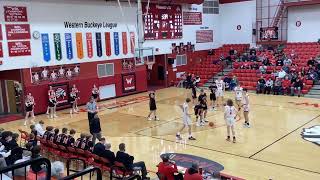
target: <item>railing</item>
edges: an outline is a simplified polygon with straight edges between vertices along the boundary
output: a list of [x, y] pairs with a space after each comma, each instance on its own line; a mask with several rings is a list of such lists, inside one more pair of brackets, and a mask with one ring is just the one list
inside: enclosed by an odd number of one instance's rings
[[281, 7], [282, 7], [285, 0], [280, 0], [274, 15], [271, 23], [271, 26], [270, 25], [269, 23], [270, 28], [271, 27], [278, 26], [276, 25], [278, 24], [275, 24], [277, 20], [278, 17], [279, 19], [281, 15], [278, 14], [282, 12], [279, 11], [282, 11]]
[[[72, 172], [76, 173], [81, 171], [85, 169], [86, 169], [87, 164], [86, 164], [85, 160], [76, 158], [69, 158], [67, 161], [66, 167], [67, 169], [67, 176], [71, 175], [70, 174], [70, 172]], [[77, 161], [75, 162], [76, 164], [76, 168], [78, 169], [71, 169], [71, 164], [73, 161]], [[83, 163], [82, 164], [82, 167], [79, 171], [80, 166], [79, 168], [79, 162]]]
[[102, 180], [102, 173], [100, 169], [95, 167], [91, 167], [84, 169], [84, 170], [71, 175], [65, 177], [60, 179], [61, 180], [74, 180], [76, 178], [81, 177], [82, 180], [83, 176], [88, 175], [89, 175], [89, 179], [91, 180], [92, 174], [96, 173], [96, 177], [95, 180]]
[[[0, 169], [0, 180], [4, 180], [7, 178], [5, 174], [11, 172], [12, 176], [12, 179], [15, 180], [19, 179], [20, 180], [26, 180], [27, 178], [27, 176], [30, 180], [30, 178], [35, 180], [39, 179], [38, 176], [39, 175], [40, 177], [40, 172], [38, 172], [27, 171], [27, 166], [32, 166], [30, 165], [37, 166], [41, 166], [45, 170], [44, 173], [41, 174], [46, 176], [45, 177], [41, 176], [41, 179], [46, 180], [50, 180], [51, 178], [51, 164], [49, 160], [45, 158], [39, 157], [41, 158], [37, 158], [26, 161], [19, 163]], [[22, 173], [25, 175], [22, 175], [16, 171], [18, 171], [22, 169], [20, 168], [24, 168], [21, 170], [25, 173]], [[30, 176], [30, 172], [32, 172], [35, 176], [36, 177], [28, 177], [29, 176]], [[45, 167], [42, 166], [45, 165]]]

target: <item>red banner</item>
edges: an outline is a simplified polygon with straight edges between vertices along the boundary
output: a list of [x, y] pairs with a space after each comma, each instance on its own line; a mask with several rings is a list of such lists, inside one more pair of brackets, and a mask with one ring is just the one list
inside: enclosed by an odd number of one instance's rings
[[196, 43], [202, 43], [213, 42], [213, 30], [197, 30], [196, 33]]
[[30, 25], [28, 24], [6, 24], [6, 30], [7, 40], [14, 40], [29, 39], [31, 38], [30, 31]]
[[92, 40], [92, 33], [86, 33], [86, 37], [87, 47], [87, 53], [89, 58], [92, 58], [93, 57], [93, 53]]
[[136, 85], [135, 74], [126, 74], [128, 75], [124, 75], [122, 76], [123, 84], [123, 93], [125, 93], [132, 92], [136, 90]]
[[0, 42], [0, 57], [3, 57], [3, 51], [2, 46], [2, 42]]
[[128, 54], [128, 50], [127, 39], [127, 33], [126, 32], [122, 32], [122, 39], [123, 53], [124, 55]]
[[183, 12], [183, 24], [186, 25], [202, 25], [202, 13], [200, 12]]
[[105, 40], [106, 50], [106, 54], [107, 56], [111, 56], [111, 37], [110, 32], [105, 32]]
[[134, 32], [130, 32], [130, 39], [131, 53], [134, 54], [135, 54], [135, 33]]
[[26, 56], [31, 55], [31, 52], [30, 41], [16, 41], [12, 42], [8, 42], [8, 46], [9, 56]]
[[3, 40], [2, 31], [2, 27], [0, 23], [0, 41]]
[[28, 22], [27, 11], [26, 7], [10, 6], [4, 6], [4, 13], [5, 21], [8, 22]]
[[52, 88], [55, 92], [57, 101], [57, 107], [67, 105], [68, 103], [68, 84], [54, 84], [53, 86], [52, 84]]

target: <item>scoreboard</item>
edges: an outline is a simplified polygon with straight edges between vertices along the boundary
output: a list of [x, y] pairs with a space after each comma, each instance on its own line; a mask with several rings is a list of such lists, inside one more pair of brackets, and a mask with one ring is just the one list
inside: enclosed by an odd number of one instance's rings
[[[178, 39], [182, 38], [182, 10], [180, 5], [167, 5], [149, 4], [149, 8], [147, 11], [147, 3], [143, 3], [144, 25], [144, 36], [145, 40], [149, 40], [170, 39]], [[148, 14], [146, 14], [147, 12], [148, 10]]]

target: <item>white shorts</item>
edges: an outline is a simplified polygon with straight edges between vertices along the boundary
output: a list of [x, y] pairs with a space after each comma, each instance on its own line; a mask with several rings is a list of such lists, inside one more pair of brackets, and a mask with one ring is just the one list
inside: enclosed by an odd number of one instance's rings
[[191, 118], [189, 117], [183, 117], [183, 124], [188, 126], [192, 124]]
[[217, 90], [216, 93], [216, 97], [223, 97], [224, 95], [224, 94], [223, 90]]
[[238, 101], [242, 101], [242, 97], [236, 97], [235, 100]]
[[236, 118], [228, 118], [225, 120], [227, 125], [229, 126], [233, 126], [234, 125], [236, 120], [234, 119]]
[[243, 108], [244, 113], [245, 112], [249, 112], [249, 105], [244, 105]]

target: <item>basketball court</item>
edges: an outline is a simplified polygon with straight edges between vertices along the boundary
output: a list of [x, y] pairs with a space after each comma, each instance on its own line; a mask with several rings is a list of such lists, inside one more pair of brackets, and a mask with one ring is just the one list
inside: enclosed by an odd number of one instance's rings
[[[320, 115], [319, 110], [316, 106], [320, 101], [314, 99], [280, 96], [250, 94], [252, 105], [250, 116], [252, 123], [252, 128], [242, 128], [243, 117], [236, 124], [236, 133], [239, 141], [235, 144], [225, 141], [226, 131], [222, 110], [208, 112], [208, 120], [215, 123], [215, 127], [197, 127], [193, 123], [194, 136], [198, 139], [194, 141], [188, 141], [176, 142], [175, 134], [182, 124], [180, 104], [184, 102], [185, 97], [190, 96], [190, 91], [179, 88], [168, 88], [157, 91], [156, 97], [160, 121], [148, 121], [146, 117], [148, 113], [148, 100], [142, 98], [148, 94], [143, 93], [107, 101], [100, 102], [102, 109], [100, 113], [103, 134], [111, 142], [113, 151], [117, 151], [118, 144], [122, 142], [127, 143], [127, 152], [135, 156], [135, 159], [145, 161], [149, 170], [153, 172], [157, 170], [155, 164], [161, 161], [160, 154], [171, 152], [198, 155], [221, 164], [224, 168], [223, 173], [236, 175], [246, 179], [319, 179], [320, 175], [319, 159], [320, 155], [319, 146], [303, 139], [301, 135], [303, 128], [308, 128], [320, 124]], [[75, 128], [79, 132], [88, 132], [88, 123], [86, 111], [69, 117], [68, 110], [58, 111], [58, 119], [50, 120], [44, 115], [36, 116], [37, 120], [44, 120], [46, 125], [53, 125], [59, 127]], [[23, 124], [23, 120], [0, 125], [7, 130], [23, 129], [29, 131]], [[228, 93], [226, 97], [234, 99], [233, 94]], [[127, 100], [132, 101], [127, 105], [123, 104]], [[121, 103], [121, 107], [113, 106]], [[185, 131], [184, 138], [187, 136]]]

